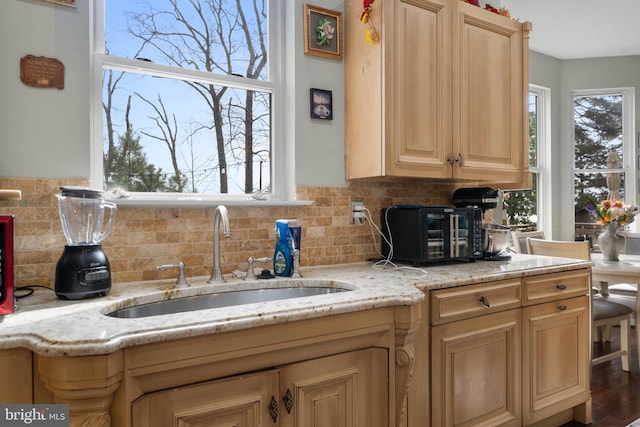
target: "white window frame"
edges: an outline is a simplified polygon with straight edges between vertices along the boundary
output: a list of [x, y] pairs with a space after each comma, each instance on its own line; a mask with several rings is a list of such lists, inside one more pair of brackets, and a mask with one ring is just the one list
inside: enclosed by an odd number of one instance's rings
[[[214, 76], [198, 70], [182, 69], [177, 73], [178, 68], [163, 64], [145, 63], [150, 75], [177, 79], [181, 79], [181, 75], [207, 82], [243, 89], [251, 89], [272, 93], [271, 150], [271, 193], [268, 201], [255, 201], [248, 195], [172, 193], [129, 193], [127, 198], [112, 200], [118, 204], [136, 206], [165, 206], [216, 205], [222, 203], [229, 205], [250, 205], [257, 203], [264, 205], [296, 204], [293, 163], [286, 160], [293, 157], [293, 145], [292, 138], [284, 124], [286, 99], [285, 86], [285, 62], [287, 58], [285, 50], [285, 4], [283, 0], [269, 0], [268, 5], [268, 58], [268, 80], [254, 80], [248, 83], [246, 79], [233, 76]], [[90, 7], [91, 24], [90, 33], [92, 50], [91, 75], [91, 132], [92, 140], [90, 145], [91, 171], [91, 185], [95, 188], [103, 189], [103, 142], [102, 79], [103, 65], [121, 71], [139, 71], [139, 62], [134, 59], [114, 57], [105, 54], [104, 25], [104, 3], [109, 0], [89, 1]]]
[[537, 219], [537, 230], [545, 232], [545, 236], [550, 236], [552, 228], [553, 217], [551, 209], [543, 209], [542, 206], [552, 206], [551, 167], [551, 151], [550, 147], [551, 123], [551, 89], [541, 86], [530, 84], [528, 92], [537, 96], [537, 113], [536, 117], [537, 141], [537, 165], [530, 167], [530, 172], [536, 173], [538, 178], [537, 185], [537, 205], [536, 209]]
[[[625, 173], [625, 203], [634, 203], [637, 195], [636, 164], [637, 160], [640, 164], [640, 159], [636, 159], [635, 128], [635, 88], [631, 87], [616, 88], [590, 89], [572, 90], [570, 93], [570, 121], [571, 143], [572, 173], [570, 183], [571, 195], [575, 196], [575, 187], [574, 182], [575, 176], [578, 171], [575, 166], [575, 124], [573, 106], [575, 97], [611, 95], [621, 94], [623, 98], [622, 103], [623, 108], [622, 121], [623, 163], [621, 169], [612, 170]], [[634, 221], [630, 226], [630, 231], [635, 232], [638, 230], [638, 221]], [[571, 214], [572, 233], [575, 234], [575, 215]], [[597, 172], [601, 169], [580, 169], [580, 172]]]

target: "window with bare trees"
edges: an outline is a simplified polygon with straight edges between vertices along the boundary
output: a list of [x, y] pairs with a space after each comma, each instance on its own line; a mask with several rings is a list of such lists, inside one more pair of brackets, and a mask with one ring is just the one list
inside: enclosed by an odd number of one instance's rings
[[98, 0], [95, 6], [95, 57], [96, 96], [102, 100], [100, 114], [94, 114], [94, 120], [99, 122], [102, 158], [100, 176], [105, 190], [117, 190], [118, 194], [159, 193], [269, 197], [274, 191], [273, 156], [281, 144], [274, 141], [274, 117], [282, 113], [274, 101], [280, 96], [280, 63], [271, 59], [281, 57], [276, 25], [269, 25], [268, 18], [275, 20], [280, 13], [276, 1], [260, 0]]

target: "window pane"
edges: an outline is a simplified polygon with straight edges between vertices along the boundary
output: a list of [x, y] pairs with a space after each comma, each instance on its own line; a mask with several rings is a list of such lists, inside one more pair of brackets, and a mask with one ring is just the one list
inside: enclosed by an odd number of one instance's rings
[[612, 199], [625, 200], [625, 174], [622, 172], [612, 172], [610, 173], [578, 173], [575, 178], [574, 185], [576, 193], [575, 230], [575, 234], [576, 238], [585, 238], [591, 241], [593, 245], [597, 241], [597, 236], [601, 231], [602, 226], [593, 219], [586, 208], [589, 203], [598, 204], [605, 200]]
[[538, 182], [539, 176], [535, 173], [532, 174], [533, 188], [529, 190], [508, 191], [507, 209], [508, 221], [509, 226], [520, 231], [533, 231], [537, 230], [538, 215], [537, 214], [538, 210], [537, 201]]
[[103, 86], [103, 104], [110, 107], [103, 110], [103, 144], [105, 189], [119, 188], [136, 192], [165, 192], [245, 194], [260, 190], [269, 191], [271, 184], [270, 168], [271, 150], [271, 97], [270, 93], [243, 90], [196, 82], [153, 77], [148, 75], [105, 70]]
[[[267, 46], [267, 0], [105, 0], [105, 58], [103, 64], [103, 177], [105, 189], [120, 188], [132, 192], [168, 192], [221, 194], [270, 193], [272, 185], [271, 178], [273, 94], [275, 85], [268, 81]], [[119, 58], [138, 59], [136, 66]], [[175, 67], [169, 71], [164, 65]]]
[[263, 80], [267, 78], [267, 0], [240, 1], [230, 0], [105, 0], [105, 49], [108, 55], [149, 60], [154, 63], [170, 65], [227, 75], [234, 75]]
[[521, 231], [536, 231], [538, 228], [538, 194], [540, 174], [535, 172], [540, 170], [540, 166], [538, 163], [538, 135], [539, 131], [538, 127], [538, 123], [540, 103], [539, 96], [535, 93], [530, 93], [528, 100], [529, 110], [528, 115], [529, 123], [529, 155], [533, 187], [529, 190], [508, 191], [506, 197], [508, 224], [511, 228]]
[[529, 93], [529, 98], [529, 147], [530, 167], [538, 167], [538, 150], [537, 146], [538, 142], [538, 95]]
[[[575, 169], [612, 169], [611, 165], [607, 164], [607, 157], [612, 151], [617, 154], [621, 163], [623, 159], [622, 122], [622, 95], [605, 95], [574, 97], [575, 149]], [[620, 163], [614, 168], [620, 168]]]
[[607, 94], [605, 95], [596, 95], [574, 96], [573, 103], [575, 162], [576, 174], [574, 179], [575, 199], [575, 235], [577, 239], [587, 239], [594, 243], [601, 228], [590, 215], [586, 207], [590, 204], [596, 204], [608, 199], [624, 200], [626, 195], [625, 186], [625, 174], [623, 166], [623, 94]]

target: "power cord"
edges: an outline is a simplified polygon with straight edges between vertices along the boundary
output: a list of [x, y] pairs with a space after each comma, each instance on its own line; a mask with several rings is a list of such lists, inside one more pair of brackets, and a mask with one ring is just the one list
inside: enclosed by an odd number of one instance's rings
[[375, 262], [371, 267], [378, 270], [394, 270], [396, 271], [403, 270], [421, 273], [421, 276], [425, 276], [429, 273], [425, 270], [420, 268], [408, 266], [400, 266], [392, 262], [393, 256], [393, 237], [389, 225], [388, 214], [392, 207], [387, 207], [384, 214], [385, 216], [386, 230], [389, 237], [388, 240], [386, 236], [374, 222], [370, 210], [364, 206], [360, 206], [358, 210], [364, 213], [364, 218], [369, 224], [374, 244], [376, 248], [381, 247], [376, 242], [375, 232], [381, 236], [389, 247], [389, 252], [386, 258], [383, 255], [379, 249], [378, 253], [382, 259]]
[[[19, 299], [27, 297], [31, 295], [35, 292], [35, 288], [42, 288], [46, 289], [50, 291], [55, 291], [49, 287], [41, 285], [30, 285], [28, 286], [17, 287], [14, 289], [15, 293], [15, 299]], [[18, 292], [26, 292], [23, 294], [18, 295]]]

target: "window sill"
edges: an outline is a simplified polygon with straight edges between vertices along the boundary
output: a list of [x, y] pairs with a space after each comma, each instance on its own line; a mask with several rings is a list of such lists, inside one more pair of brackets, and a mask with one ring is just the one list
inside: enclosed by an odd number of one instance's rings
[[215, 207], [219, 205], [238, 207], [285, 207], [310, 206], [314, 202], [307, 200], [279, 200], [275, 199], [263, 200], [248, 199], [244, 197], [230, 197], [226, 198], [199, 196], [190, 196], [184, 196], [170, 197], [138, 196], [127, 198], [105, 198], [105, 200], [114, 203], [119, 207], [158, 208], [176, 207], [183, 208], [198, 208]]

